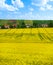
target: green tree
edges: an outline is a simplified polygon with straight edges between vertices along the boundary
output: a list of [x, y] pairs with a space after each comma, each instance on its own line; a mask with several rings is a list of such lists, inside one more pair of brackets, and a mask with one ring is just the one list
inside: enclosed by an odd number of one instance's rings
[[26, 27], [25, 24], [24, 20], [21, 20], [21, 28], [25, 28]]
[[53, 21], [51, 19], [48, 25], [49, 27], [53, 27]]
[[34, 28], [38, 27], [37, 21], [33, 20], [33, 26]]

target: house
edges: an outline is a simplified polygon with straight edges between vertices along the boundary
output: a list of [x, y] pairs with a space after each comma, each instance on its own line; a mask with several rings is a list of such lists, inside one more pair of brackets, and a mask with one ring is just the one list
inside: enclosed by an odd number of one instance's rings
[[30, 28], [31, 25], [30, 24], [26, 24], [26, 28]]
[[43, 24], [40, 26], [44, 27], [48, 27], [48, 24]]
[[12, 24], [13, 28], [17, 28], [17, 24], [13, 24], [13, 26]]
[[4, 24], [4, 28], [7, 29], [9, 29], [10, 28], [8, 24]]

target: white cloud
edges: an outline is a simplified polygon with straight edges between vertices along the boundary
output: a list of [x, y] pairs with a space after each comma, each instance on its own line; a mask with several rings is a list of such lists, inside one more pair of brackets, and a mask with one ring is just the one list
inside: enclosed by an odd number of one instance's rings
[[22, 1], [20, 0], [14, 0], [16, 1], [11, 0], [13, 5], [9, 5], [4, 2], [7, 0], [0, 0], [0, 9], [6, 9], [10, 11], [14, 11], [19, 9], [18, 8], [24, 7], [24, 5]]
[[30, 11], [34, 11], [34, 9], [33, 8], [29, 8]]
[[[38, 6], [40, 8], [40, 10], [44, 11], [44, 10], [53, 10], [53, 6], [51, 4], [48, 4], [50, 1], [53, 1], [53, 0], [38, 0], [36, 1], [34, 0], [32, 1], [32, 5]], [[37, 1], [39, 1], [37, 2]]]
[[46, 5], [48, 6], [46, 6], [48, 10], [53, 10], [53, 6], [48, 4]]
[[40, 10], [45, 11], [45, 8], [44, 7], [40, 7]]
[[49, 0], [52, 1], [53, 1], [53, 0]]
[[24, 5], [22, 1], [20, 0], [14, 0], [16, 1], [12, 0], [12, 4], [17, 7], [21, 7], [20, 8], [24, 7]]
[[16, 8], [10, 5], [5, 4], [5, 8], [10, 11], [14, 11], [19, 9], [17, 8]]
[[42, 0], [41, 2], [42, 6], [44, 6], [50, 1], [48, 0]]
[[38, 1], [34, 0], [32, 2], [32, 4], [38, 6], [42, 6], [46, 5], [49, 1], [50, 0], [36, 0]]

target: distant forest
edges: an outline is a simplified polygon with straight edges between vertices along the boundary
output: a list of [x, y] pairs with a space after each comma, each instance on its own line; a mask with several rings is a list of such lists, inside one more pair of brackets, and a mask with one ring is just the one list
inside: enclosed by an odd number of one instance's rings
[[53, 27], [53, 20], [0, 20], [0, 29], [4, 29], [13, 28], [44, 28], [45, 26], [45, 28], [49, 27]]

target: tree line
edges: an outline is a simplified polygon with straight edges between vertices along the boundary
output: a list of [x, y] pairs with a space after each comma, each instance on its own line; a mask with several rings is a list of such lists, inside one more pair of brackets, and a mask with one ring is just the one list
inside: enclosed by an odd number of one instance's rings
[[38, 28], [43, 27], [41, 28], [48, 27], [53, 27], [53, 20], [0, 20], [0, 29], [4, 29], [13, 28]]

